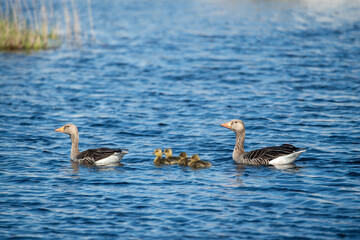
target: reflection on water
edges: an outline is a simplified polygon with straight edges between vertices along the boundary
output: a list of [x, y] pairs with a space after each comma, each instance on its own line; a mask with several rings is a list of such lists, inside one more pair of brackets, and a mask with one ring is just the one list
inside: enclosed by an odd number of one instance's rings
[[74, 175], [78, 176], [79, 172], [80, 165], [76, 163], [72, 162], [71, 163], [71, 167], [73, 171], [72, 170], [73, 174]]
[[273, 165], [271, 166], [277, 169], [290, 169], [294, 171], [299, 171], [300, 169], [301, 168], [296, 165], [292, 163], [292, 164], [275, 165]]

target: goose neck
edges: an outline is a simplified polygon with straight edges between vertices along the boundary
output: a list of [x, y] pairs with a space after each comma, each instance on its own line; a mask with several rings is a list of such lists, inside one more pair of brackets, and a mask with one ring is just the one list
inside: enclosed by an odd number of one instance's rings
[[233, 153], [233, 157], [234, 159], [237, 158], [244, 153], [245, 153], [244, 148], [245, 135], [245, 131], [240, 131], [242, 132], [236, 132], [236, 141]]
[[76, 157], [80, 152], [78, 147], [79, 143], [79, 135], [77, 134], [71, 134], [70, 137], [71, 135], [71, 140], [72, 144], [71, 149], [71, 159], [74, 160], [75, 160]]

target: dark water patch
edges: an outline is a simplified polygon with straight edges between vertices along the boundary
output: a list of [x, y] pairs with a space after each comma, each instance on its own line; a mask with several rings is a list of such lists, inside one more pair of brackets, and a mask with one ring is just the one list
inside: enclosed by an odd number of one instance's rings
[[347, 176], [354, 177], [359, 177], [360, 176], [360, 172], [350, 172], [346, 174]]

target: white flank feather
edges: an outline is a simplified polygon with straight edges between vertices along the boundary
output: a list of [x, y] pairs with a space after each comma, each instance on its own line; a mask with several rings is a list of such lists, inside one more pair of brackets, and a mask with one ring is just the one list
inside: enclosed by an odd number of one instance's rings
[[307, 150], [300, 150], [302, 151], [295, 152], [287, 155], [281, 156], [270, 161], [269, 164], [273, 165], [277, 165], [290, 164], [294, 162], [300, 155], [302, 153], [306, 151]]
[[112, 165], [120, 162], [123, 157], [128, 152], [124, 150], [120, 153], [115, 153], [112, 155], [103, 159], [99, 160], [95, 162], [95, 165], [100, 166]]

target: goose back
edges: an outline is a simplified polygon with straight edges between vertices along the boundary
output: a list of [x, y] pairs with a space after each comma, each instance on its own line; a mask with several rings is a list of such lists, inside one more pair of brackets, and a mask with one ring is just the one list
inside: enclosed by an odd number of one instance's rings
[[293, 153], [298, 152], [304, 151], [304, 149], [294, 147], [293, 145], [289, 144], [284, 144], [280, 146], [265, 147], [267, 148], [265, 148], [259, 149], [244, 153], [234, 160], [239, 163], [247, 163], [255, 165], [268, 165], [271, 161], [280, 157], [288, 155]]
[[89, 149], [85, 151], [79, 153], [76, 157], [74, 161], [83, 164], [96, 164], [96, 162], [107, 158], [113, 155], [123, 155], [127, 153], [127, 149], [119, 149], [103, 148], [100, 148], [96, 149]]

